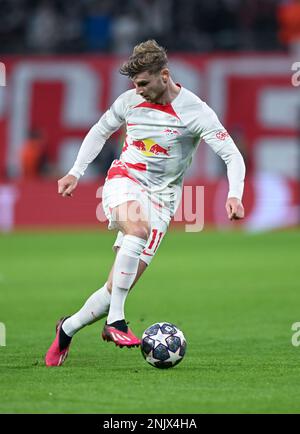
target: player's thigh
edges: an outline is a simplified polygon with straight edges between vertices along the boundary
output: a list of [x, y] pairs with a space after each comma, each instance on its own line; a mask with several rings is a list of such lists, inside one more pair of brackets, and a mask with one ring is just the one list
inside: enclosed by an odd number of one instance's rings
[[140, 184], [126, 177], [107, 180], [104, 185], [102, 197], [103, 201], [102, 202], [104, 212], [109, 221], [108, 229], [119, 229], [125, 234], [130, 234], [140, 236], [145, 239], [148, 239], [150, 229], [149, 220], [147, 217], [147, 210], [145, 206], [147, 202], [144, 191]]
[[142, 206], [141, 202], [138, 200], [131, 200], [123, 203], [113, 208], [111, 212], [116, 226], [123, 234], [128, 234], [137, 236], [146, 240], [149, 238], [150, 232], [150, 226], [147, 218]]

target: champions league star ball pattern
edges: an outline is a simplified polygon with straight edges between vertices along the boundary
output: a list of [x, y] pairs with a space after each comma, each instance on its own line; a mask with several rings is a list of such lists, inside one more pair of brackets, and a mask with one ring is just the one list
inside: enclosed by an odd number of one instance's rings
[[145, 330], [142, 337], [141, 350], [143, 356], [148, 363], [155, 367], [163, 369], [172, 367], [181, 362], [185, 354], [187, 344], [183, 333], [173, 324], [166, 322], [160, 322], [152, 325]]

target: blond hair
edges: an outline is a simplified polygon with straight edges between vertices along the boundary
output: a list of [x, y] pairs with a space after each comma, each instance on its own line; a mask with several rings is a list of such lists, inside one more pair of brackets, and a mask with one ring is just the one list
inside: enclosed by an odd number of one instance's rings
[[146, 71], [152, 74], [157, 73], [165, 67], [167, 67], [168, 61], [166, 51], [163, 47], [159, 46], [155, 40], [148, 40], [135, 46], [133, 52], [128, 61], [124, 63], [120, 69], [120, 73], [127, 76], [131, 78], [140, 73]]

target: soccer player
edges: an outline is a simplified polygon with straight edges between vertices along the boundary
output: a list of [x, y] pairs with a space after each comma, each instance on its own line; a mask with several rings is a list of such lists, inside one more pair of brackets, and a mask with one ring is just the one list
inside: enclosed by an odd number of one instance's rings
[[60, 366], [67, 357], [71, 340], [75, 333], [88, 324], [107, 316], [102, 335], [103, 339], [114, 343], [118, 346], [132, 347], [140, 345], [140, 341], [129, 328], [125, 320], [124, 307], [128, 293], [150, 263], [159, 246], [180, 201], [184, 174], [201, 139], [205, 141], [226, 163], [229, 186], [228, 198], [225, 204], [229, 220], [244, 218], [244, 210], [241, 200], [243, 192], [245, 169], [243, 158], [233, 141], [218, 119], [214, 111], [196, 95], [173, 81], [170, 75], [166, 51], [153, 40], [149, 40], [136, 46], [128, 61], [121, 67], [120, 73], [131, 78], [135, 88], [127, 91], [118, 97], [111, 107], [89, 131], [83, 142], [74, 165], [67, 175], [58, 181], [58, 192], [64, 197], [71, 196], [87, 167], [99, 153], [110, 135], [125, 124], [127, 133], [119, 160], [114, 160], [107, 174], [103, 190], [103, 209], [109, 221], [109, 229], [119, 230], [114, 246], [117, 253], [115, 261], [106, 283], [89, 297], [81, 309], [71, 316], [62, 318], [57, 325], [55, 338], [46, 355], [45, 360], [47, 366]]

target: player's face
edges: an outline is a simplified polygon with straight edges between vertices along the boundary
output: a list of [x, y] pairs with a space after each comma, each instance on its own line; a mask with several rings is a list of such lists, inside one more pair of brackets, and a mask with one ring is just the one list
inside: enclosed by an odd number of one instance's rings
[[169, 77], [169, 72], [166, 68], [161, 71], [155, 74], [151, 74], [146, 71], [138, 74], [133, 78], [133, 82], [136, 89], [136, 93], [140, 95], [148, 102], [156, 103], [163, 95], [167, 88], [167, 84]]

